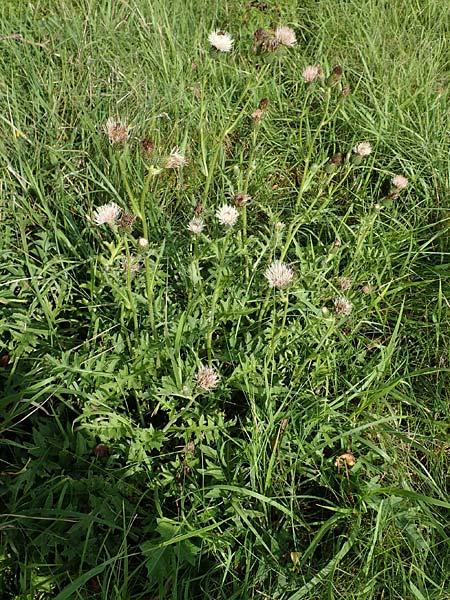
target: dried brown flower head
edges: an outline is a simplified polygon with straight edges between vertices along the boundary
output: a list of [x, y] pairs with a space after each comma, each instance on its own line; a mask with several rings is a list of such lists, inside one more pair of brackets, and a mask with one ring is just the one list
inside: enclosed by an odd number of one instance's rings
[[333, 68], [331, 73], [327, 80], [327, 84], [330, 86], [334, 86], [335, 85], [339, 82], [342, 77], [343, 73], [343, 68], [339, 65], [335, 65]]
[[135, 215], [131, 213], [123, 213], [119, 222], [119, 226], [123, 229], [127, 230], [131, 230], [133, 226], [136, 219]]
[[111, 116], [106, 122], [103, 129], [112, 144], [121, 145], [119, 144], [124, 144], [128, 141], [129, 137], [129, 133], [130, 129], [126, 123], [121, 121], [117, 121], [113, 118]]
[[132, 274], [139, 272], [142, 266], [141, 259], [133, 254], [130, 254], [130, 256], [123, 256], [120, 263], [121, 269], [126, 275], [129, 271]]
[[339, 469], [345, 466], [348, 467], [353, 467], [356, 463], [356, 458], [351, 452], [347, 451], [338, 456], [335, 461], [335, 466]]
[[343, 163], [343, 157], [341, 153], [338, 153], [333, 156], [332, 156], [327, 165], [326, 168], [327, 173], [334, 173]]
[[265, 29], [261, 28], [258, 28], [254, 33], [254, 38], [255, 42], [260, 43], [264, 42], [264, 41], [270, 37], [270, 35]]
[[195, 443], [193, 441], [189, 441], [183, 448], [183, 453], [186, 455], [195, 455], [196, 449]]
[[152, 155], [156, 147], [155, 143], [149, 138], [145, 138], [141, 140], [141, 148], [144, 153], [149, 157]]
[[271, 37], [269, 36], [263, 40], [262, 46], [267, 52], [272, 53], [276, 52], [276, 51], [279, 47], [281, 43], [280, 42], [276, 37]]
[[240, 207], [242, 207], [246, 205], [251, 201], [252, 197], [252, 196], [243, 192], [240, 192], [236, 194], [234, 198], [234, 202], [235, 206]]
[[109, 451], [107, 446], [103, 443], [99, 443], [98, 445], [93, 448], [92, 452], [94, 456], [99, 457], [103, 457], [107, 456]]
[[269, 100], [266, 96], [265, 98], [262, 98], [259, 103], [259, 107], [261, 110], [265, 110], [268, 108], [269, 104]]
[[185, 156], [180, 153], [178, 147], [174, 147], [166, 161], [166, 169], [178, 169], [183, 167], [187, 164], [187, 160]]
[[341, 166], [343, 163], [343, 158], [341, 153], [337, 153], [330, 159], [330, 163], [336, 166]]

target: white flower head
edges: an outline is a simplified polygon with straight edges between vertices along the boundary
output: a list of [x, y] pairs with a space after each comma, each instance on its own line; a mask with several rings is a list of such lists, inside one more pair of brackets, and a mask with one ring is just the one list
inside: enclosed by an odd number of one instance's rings
[[239, 214], [236, 208], [230, 205], [224, 205], [217, 209], [215, 214], [218, 220], [221, 224], [225, 226], [230, 227], [236, 224]]
[[359, 156], [364, 157], [370, 155], [372, 151], [372, 147], [370, 143], [370, 142], [365, 141], [367, 142], [362, 142], [358, 144], [353, 148], [353, 152]]
[[333, 299], [334, 309], [337, 315], [347, 316], [351, 314], [352, 310], [352, 304], [345, 297], [339, 296]]
[[312, 83], [316, 81], [319, 77], [322, 77], [323, 73], [323, 71], [319, 64], [315, 65], [310, 65], [306, 67], [303, 71], [302, 75], [305, 83]]
[[220, 378], [219, 374], [212, 368], [208, 367], [201, 367], [197, 373], [195, 380], [196, 380], [197, 386], [206, 391], [213, 389], [218, 385]]
[[184, 167], [188, 162], [185, 156], [180, 153], [178, 147], [174, 147], [166, 161], [166, 168], [171, 169], [175, 169]]
[[149, 244], [149, 240], [143, 237], [140, 237], [138, 240], [137, 245], [139, 250], [144, 250], [148, 248]]
[[402, 175], [395, 175], [392, 180], [392, 185], [398, 190], [396, 191], [400, 191], [404, 189], [408, 186], [408, 179]]
[[103, 128], [105, 133], [109, 139], [112, 144], [123, 144], [127, 142], [129, 138], [129, 133], [130, 129], [126, 123], [121, 121], [116, 121], [114, 118], [110, 117], [106, 122]]
[[116, 203], [112, 202], [111, 203], [103, 205], [95, 209], [93, 216], [93, 220], [96, 225], [100, 225], [105, 224], [111, 225], [115, 224], [120, 216], [121, 212], [121, 209]]
[[289, 47], [293, 47], [296, 43], [296, 35], [293, 29], [287, 26], [278, 26], [275, 31], [275, 38], [280, 44]]
[[220, 31], [214, 31], [209, 34], [208, 39], [209, 43], [220, 52], [231, 52], [234, 41], [231, 36], [227, 33]]
[[196, 235], [199, 235], [204, 229], [205, 225], [204, 220], [198, 217], [193, 217], [189, 222], [187, 226], [187, 229], [192, 233]]
[[294, 270], [285, 263], [280, 261], [275, 261], [267, 268], [264, 274], [265, 278], [268, 280], [270, 287], [283, 288], [289, 285], [292, 281], [294, 277]]

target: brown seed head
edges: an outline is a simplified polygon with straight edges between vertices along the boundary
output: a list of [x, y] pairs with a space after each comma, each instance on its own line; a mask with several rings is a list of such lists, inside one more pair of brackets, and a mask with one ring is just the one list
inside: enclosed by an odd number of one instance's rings
[[135, 215], [131, 213], [123, 213], [119, 222], [119, 225], [122, 229], [131, 230], [133, 226], [136, 219]]
[[141, 148], [144, 153], [148, 156], [152, 155], [156, 147], [154, 142], [149, 138], [143, 138], [141, 142]]
[[337, 167], [342, 165], [343, 163], [343, 159], [342, 154], [338, 153], [337, 153], [329, 160], [330, 164], [335, 166]]
[[262, 42], [269, 37], [269, 36], [268, 32], [264, 29], [262, 28], [258, 28], [254, 33], [254, 38], [256, 42]]
[[97, 457], [104, 457], [108, 455], [109, 451], [108, 447], [103, 443], [99, 443], [92, 451], [93, 455]]
[[269, 37], [263, 41], [263, 47], [266, 51], [270, 53], [274, 53], [279, 47], [281, 43], [277, 38], [273, 37]]
[[240, 207], [247, 205], [250, 201], [252, 197], [250, 195], [243, 192], [240, 192], [234, 196], [234, 202], [235, 206]]
[[353, 467], [356, 463], [356, 459], [354, 455], [350, 452], [344, 452], [336, 458], [335, 462], [335, 466], [339, 469], [343, 467], [345, 465], [348, 467]]

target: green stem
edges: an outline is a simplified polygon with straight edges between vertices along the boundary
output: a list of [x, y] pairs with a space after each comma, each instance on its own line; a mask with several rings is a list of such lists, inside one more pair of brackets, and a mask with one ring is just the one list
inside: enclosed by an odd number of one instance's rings
[[126, 172], [125, 166], [123, 163], [123, 158], [121, 155], [119, 158], [119, 167], [124, 186], [132, 208], [134, 214], [138, 216], [142, 220], [144, 216], [140, 214], [140, 210], [133, 193], [129, 184], [128, 179]]
[[227, 231], [219, 257], [218, 271], [215, 288], [213, 294], [211, 305], [211, 322], [206, 341], [208, 361], [211, 365], [212, 355], [212, 337], [214, 330], [214, 324], [215, 312], [218, 298], [220, 294], [223, 268], [224, 261], [229, 239], [230, 239], [230, 231]]
[[127, 260], [126, 268], [127, 286], [127, 293], [133, 317], [134, 330], [136, 334], [138, 331], [138, 321], [136, 309], [133, 297], [132, 289], [131, 285], [132, 275], [131, 267], [132, 267], [131, 259], [131, 255], [129, 249], [128, 241], [125, 236], [125, 248]]

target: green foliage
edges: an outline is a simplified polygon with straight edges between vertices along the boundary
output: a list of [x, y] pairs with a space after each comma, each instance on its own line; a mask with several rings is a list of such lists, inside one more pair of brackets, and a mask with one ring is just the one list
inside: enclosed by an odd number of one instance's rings
[[[193, 598], [353, 599], [367, 598], [446, 599], [450, 583], [448, 444], [449, 422], [449, 277], [448, 60], [444, 43], [449, 33], [441, 0], [380, 2], [328, 1], [242, 3], [236, 0], [206, 3], [88, 0], [23, 3], [7, 0], [1, 4], [0, 110], [0, 387], [0, 595], [3, 600]], [[267, 53], [255, 42], [254, 31], [286, 23], [295, 29], [298, 45]], [[279, 260], [294, 268], [294, 279], [282, 289], [270, 287], [265, 269]], [[222, 28], [235, 38], [232, 53], [218, 53], [208, 46], [208, 33]], [[111, 144], [103, 128], [110, 117], [131, 126], [126, 144]], [[95, 224], [95, 209], [113, 202], [121, 208], [121, 223]], [[219, 206], [236, 204], [239, 215], [234, 226], [224, 227], [215, 216]], [[320, 62], [325, 76], [308, 85], [303, 79], [303, 68]], [[199, 375], [201, 367], [211, 367], [221, 378], [208, 389]], [[165, 168], [175, 147], [188, 161], [182, 168]], [[353, 147], [368, 140], [373, 148], [369, 156], [357, 157]], [[391, 179], [398, 174], [409, 178], [407, 189], [395, 190]], [[193, 217], [203, 219], [204, 231], [195, 235], [187, 226]], [[252, 195], [249, 204], [239, 205], [238, 193]]]

